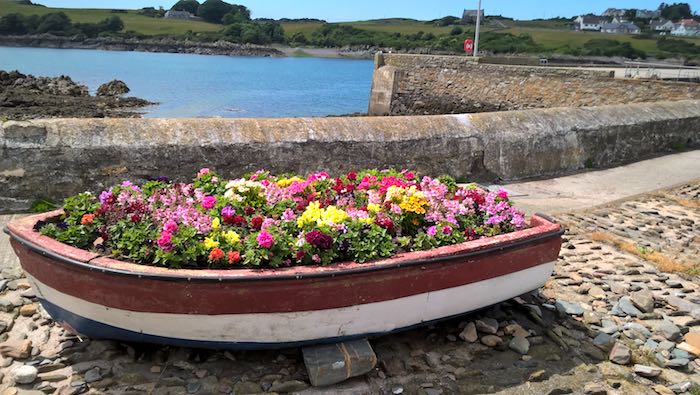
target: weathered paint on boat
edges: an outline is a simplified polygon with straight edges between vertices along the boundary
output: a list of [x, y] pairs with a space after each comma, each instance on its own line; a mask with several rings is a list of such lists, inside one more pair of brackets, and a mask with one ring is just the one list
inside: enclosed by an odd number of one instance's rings
[[561, 246], [561, 229], [559, 225], [541, 216], [533, 216], [529, 229], [431, 250], [400, 254], [388, 259], [363, 264], [343, 263], [320, 267], [295, 267], [275, 269], [200, 270], [174, 269], [139, 265], [112, 259], [66, 245], [35, 232], [32, 228], [36, 222], [60, 214], [53, 212], [24, 218], [7, 225], [12, 245], [43, 306], [54, 319], [89, 337], [213, 348], [275, 348], [380, 335], [467, 313], [517, 296], [541, 287], [551, 274]]

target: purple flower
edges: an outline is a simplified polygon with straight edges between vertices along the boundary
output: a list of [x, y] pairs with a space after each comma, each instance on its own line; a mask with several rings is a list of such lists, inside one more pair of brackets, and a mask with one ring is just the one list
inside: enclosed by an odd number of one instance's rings
[[430, 236], [433, 237], [437, 234], [437, 228], [434, 226], [432, 226], [428, 228], [426, 233]]
[[202, 207], [206, 209], [211, 209], [215, 206], [217, 201], [216, 197], [208, 195], [202, 199]]
[[236, 213], [234, 209], [230, 206], [224, 206], [221, 211], [221, 215], [225, 218], [229, 218], [235, 216]]
[[99, 200], [102, 205], [104, 205], [112, 201], [113, 195], [111, 191], [102, 191], [99, 196]]
[[268, 249], [272, 246], [274, 242], [274, 238], [271, 234], [266, 231], [262, 230], [258, 235], [256, 239], [260, 247]]

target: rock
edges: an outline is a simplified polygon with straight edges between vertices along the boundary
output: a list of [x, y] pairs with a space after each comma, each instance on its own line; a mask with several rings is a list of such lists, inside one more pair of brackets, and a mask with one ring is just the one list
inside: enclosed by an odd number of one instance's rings
[[188, 382], [186, 386], [186, 391], [188, 394], [192, 394], [196, 393], [201, 389], [202, 385], [199, 381], [194, 380], [189, 382]]
[[654, 326], [654, 331], [660, 334], [670, 341], [674, 341], [680, 338], [681, 334], [680, 328], [671, 322], [666, 320], [662, 320]]
[[528, 353], [530, 346], [529, 341], [524, 337], [518, 336], [514, 336], [509, 343], [509, 348], [514, 351], [522, 355], [524, 355]]
[[486, 317], [488, 318], [483, 318], [476, 321], [476, 329], [483, 333], [494, 335], [498, 332], [499, 325], [496, 319]]
[[481, 337], [481, 343], [489, 347], [495, 347], [501, 344], [502, 344], [503, 340], [499, 337], [494, 335], [488, 335]]
[[672, 350], [675, 346], [675, 343], [671, 342], [667, 340], [664, 340], [660, 342], [658, 346], [658, 351], [668, 351]]
[[595, 286], [588, 291], [588, 294], [592, 297], [596, 299], [605, 299], [606, 295], [605, 291], [602, 288]]
[[668, 360], [665, 365], [666, 367], [675, 368], [679, 368], [687, 366], [690, 361], [689, 359], [685, 358], [673, 358], [675, 359]]
[[271, 392], [286, 393], [301, 391], [309, 387], [308, 384], [298, 380], [288, 380], [290, 381], [279, 382], [273, 383], [273, 384], [269, 391]]
[[5, 312], [11, 312], [13, 311], [15, 307], [13, 302], [7, 298], [3, 297], [1, 298], [0, 299], [0, 311]]
[[662, 395], [675, 395], [675, 392], [661, 384], [657, 384], [652, 387], [652, 388], [657, 394]]
[[697, 357], [700, 357], [700, 348], [695, 347], [685, 342], [682, 342], [677, 345], [677, 349], [680, 349], [692, 354]]
[[25, 365], [21, 365], [12, 369], [11, 375], [15, 382], [19, 384], [29, 384], [35, 381], [38, 375], [38, 371], [35, 366]]
[[548, 395], [561, 395], [572, 394], [573, 390], [571, 388], [565, 387], [561, 387], [563, 388], [555, 388], [546, 393]]
[[86, 372], [85, 371], [84, 380], [88, 383], [92, 383], [100, 380], [102, 377], [101, 373], [99, 368], [95, 367], [95, 368], [91, 369]]
[[674, 289], [681, 288], [683, 288], [683, 286], [681, 282], [674, 280], [667, 280], [666, 283], [667, 286]]
[[32, 344], [31, 340], [13, 340], [0, 343], [0, 354], [6, 357], [17, 359], [25, 359], [29, 357], [31, 353], [32, 348]]
[[123, 81], [117, 80], [113, 80], [104, 84], [100, 85], [96, 93], [97, 96], [120, 96], [125, 94], [129, 92], [130, 90], [127, 85]]
[[619, 300], [618, 305], [621, 311], [627, 315], [635, 317], [642, 315], [642, 312], [636, 308], [629, 296], [624, 296]]
[[676, 296], [668, 296], [664, 299], [668, 304], [676, 308], [679, 312], [691, 313], [694, 311], [700, 311], [700, 305], [688, 301], [684, 299], [680, 298]]
[[631, 298], [633, 304], [640, 310], [645, 313], [650, 313], [654, 311], [654, 298], [652, 292], [648, 291], [638, 291], [640, 292], [635, 292], [630, 295], [630, 300]]
[[256, 394], [264, 392], [259, 384], [249, 381], [240, 381], [233, 385], [233, 394]]
[[459, 337], [463, 340], [467, 342], [472, 343], [476, 342], [478, 340], [478, 336], [475, 324], [473, 322], [469, 322], [465, 327], [463, 331], [460, 333]]
[[601, 347], [605, 347], [607, 350], [607, 347], [615, 341], [611, 336], [605, 333], [599, 333], [593, 340], [594, 345]]
[[598, 383], [588, 383], [584, 385], [584, 394], [589, 395], [606, 395], [609, 393], [608, 392], [602, 384]]
[[647, 328], [642, 325], [635, 322], [629, 322], [631, 323], [626, 323], [623, 327], [623, 329], [628, 330], [630, 330], [636, 332], [640, 334], [644, 337], [650, 337], [652, 334]]
[[601, 332], [611, 335], [619, 331], [619, 327], [618, 326], [614, 321], [610, 320], [603, 319], [602, 321], [601, 319]]
[[557, 300], [555, 304], [557, 310], [562, 313], [570, 315], [576, 315], [578, 316], [583, 315], [584, 311], [582, 307], [576, 303], [569, 302], [562, 300]]
[[38, 306], [36, 304], [32, 303], [32, 304], [23, 305], [20, 309], [20, 315], [24, 316], [25, 317], [30, 317], [34, 315], [38, 310]]
[[660, 375], [662, 370], [660, 368], [656, 367], [649, 366], [645, 365], [637, 364], [634, 367], [634, 372], [638, 375], [644, 377], [650, 378], [659, 376]]
[[692, 382], [688, 381], [683, 381], [685, 382], [678, 383], [674, 385], [672, 385], [669, 389], [675, 393], [684, 393], [688, 391], [692, 388], [693, 384]]
[[365, 338], [360, 340], [331, 344], [312, 346], [302, 348], [303, 357], [307, 372], [312, 385], [317, 386], [326, 386], [344, 381], [349, 378], [363, 375], [374, 369], [377, 362], [377, 358], [369, 343]]
[[613, 347], [609, 355], [609, 360], [616, 364], [625, 365], [629, 363], [631, 359], [631, 350], [626, 346], [620, 342], [616, 342]]
[[528, 381], [533, 382], [537, 382], [542, 381], [546, 379], [546, 371], [544, 370], [539, 370], [530, 374]]

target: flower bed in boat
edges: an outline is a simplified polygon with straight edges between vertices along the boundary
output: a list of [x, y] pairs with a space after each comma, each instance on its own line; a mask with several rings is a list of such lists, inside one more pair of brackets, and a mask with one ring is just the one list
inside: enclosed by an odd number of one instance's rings
[[214, 268], [275, 267], [299, 265], [322, 265], [345, 261], [365, 262], [407, 251], [425, 250], [515, 231], [525, 227], [524, 215], [512, 206], [505, 191], [490, 192], [473, 185], [460, 187], [449, 177], [418, 177], [412, 171], [372, 170], [353, 172], [337, 177], [321, 172], [302, 177], [291, 175], [273, 175], [265, 171], [259, 171], [240, 179], [226, 180], [208, 169], [202, 169], [191, 183], [172, 183], [162, 177], [139, 186], [127, 181], [96, 196], [86, 192], [65, 200], [63, 215], [50, 221], [37, 223], [35, 229], [45, 235], [67, 244], [130, 262], [176, 268]]

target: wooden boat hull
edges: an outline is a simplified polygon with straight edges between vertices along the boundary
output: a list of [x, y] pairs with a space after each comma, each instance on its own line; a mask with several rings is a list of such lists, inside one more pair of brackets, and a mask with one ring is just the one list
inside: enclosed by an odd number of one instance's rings
[[528, 229], [508, 234], [432, 250], [401, 254], [389, 259], [364, 264], [346, 263], [321, 267], [296, 267], [281, 269], [200, 270], [178, 270], [138, 265], [110, 259], [60, 243], [32, 230], [35, 221], [57, 215], [55, 212], [26, 218], [7, 225], [12, 245], [44, 308], [57, 321], [88, 337], [177, 345], [202, 348], [237, 349], [276, 348], [377, 336], [468, 313], [534, 290], [542, 286], [551, 274], [561, 246], [561, 229], [559, 225], [540, 216], [534, 216]]

